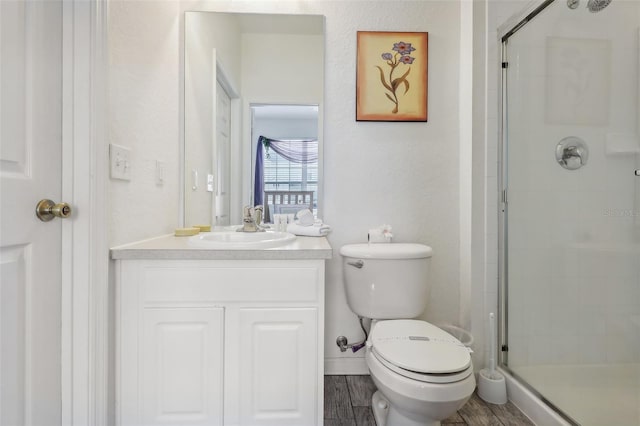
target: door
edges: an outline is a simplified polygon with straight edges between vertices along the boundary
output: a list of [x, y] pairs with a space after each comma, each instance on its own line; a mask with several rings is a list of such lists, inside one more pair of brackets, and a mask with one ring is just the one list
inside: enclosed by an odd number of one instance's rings
[[0, 425], [60, 425], [61, 419], [61, 219], [45, 223], [38, 220], [34, 214], [36, 203], [43, 198], [59, 201], [61, 194], [62, 114], [62, 6], [60, 1], [0, 1]]
[[640, 100], [638, 95], [640, 2], [613, 2], [600, 12], [590, 11], [591, 3], [568, 9], [566, 2], [550, 2], [533, 17], [516, 26], [503, 40], [503, 198], [501, 268], [503, 304], [502, 362], [532, 391], [581, 426], [612, 424], [640, 425], [640, 274], [640, 224], [637, 220], [638, 169]]
[[223, 413], [223, 366], [224, 308], [149, 308], [144, 311], [143, 335], [139, 363], [141, 370], [141, 410], [143, 414], [142, 422], [132, 419], [125, 419], [123, 424], [166, 425], [184, 426], [189, 425], [205, 425], [209, 426], [222, 425]]
[[216, 159], [216, 170], [217, 186], [215, 204], [215, 224], [220, 225], [230, 225], [230, 166], [231, 162], [230, 155], [230, 133], [231, 111], [231, 103], [229, 95], [218, 82], [216, 85], [216, 139], [215, 143]]
[[238, 365], [240, 369], [239, 394], [240, 424], [247, 425], [280, 426], [290, 425], [309, 426], [317, 424], [317, 391], [319, 387], [317, 381], [317, 308], [246, 308], [239, 311], [239, 338], [240, 356]]

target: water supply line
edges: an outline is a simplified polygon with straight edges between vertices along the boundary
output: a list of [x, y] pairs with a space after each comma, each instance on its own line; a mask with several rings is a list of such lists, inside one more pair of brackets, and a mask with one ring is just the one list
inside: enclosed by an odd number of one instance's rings
[[352, 351], [354, 353], [364, 347], [368, 338], [368, 332], [367, 332], [363, 322], [364, 318], [359, 316], [359, 321], [360, 325], [365, 337], [363, 341], [357, 343], [351, 344], [348, 343], [348, 339], [344, 336], [340, 336], [336, 339], [336, 343], [339, 348], [341, 352], [345, 352], [349, 347]]

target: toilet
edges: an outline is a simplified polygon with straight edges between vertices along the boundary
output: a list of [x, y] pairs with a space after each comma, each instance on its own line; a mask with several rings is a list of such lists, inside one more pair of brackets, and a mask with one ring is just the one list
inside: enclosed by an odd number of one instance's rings
[[425, 321], [413, 319], [421, 314], [426, 307], [429, 290], [429, 270], [432, 248], [422, 244], [389, 243], [385, 244], [350, 244], [341, 247], [340, 252], [343, 258], [344, 282], [348, 305], [352, 311], [360, 317], [371, 319], [371, 329], [366, 344], [365, 360], [377, 390], [372, 397], [372, 407], [377, 426], [435, 426], [461, 408], [472, 395], [476, 384], [469, 350], [457, 339], [443, 330]]

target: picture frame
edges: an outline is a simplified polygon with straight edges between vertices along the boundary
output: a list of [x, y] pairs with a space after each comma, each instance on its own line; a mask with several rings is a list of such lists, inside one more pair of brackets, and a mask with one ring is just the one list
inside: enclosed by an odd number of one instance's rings
[[427, 122], [428, 98], [428, 32], [357, 31], [356, 103], [356, 121]]

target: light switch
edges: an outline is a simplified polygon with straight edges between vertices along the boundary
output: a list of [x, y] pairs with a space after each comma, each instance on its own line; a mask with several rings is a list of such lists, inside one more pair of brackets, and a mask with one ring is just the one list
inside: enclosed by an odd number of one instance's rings
[[198, 189], [198, 171], [195, 169], [193, 169], [191, 173], [192, 183], [192, 190], [195, 191]]
[[110, 175], [112, 179], [117, 179], [129, 181], [131, 180], [131, 149], [114, 144], [110, 144]]
[[156, 160], [156, 185], [160, 186], [164, 185], [166, 166], [166, 162], [158, 160]]
[[214, 190], [214, 175], [210, 174], [208, 174], [207, 177], [207, 191], [209, 192], [213, 192]]

